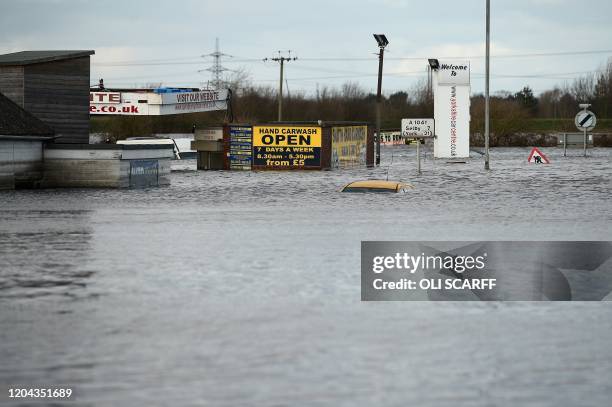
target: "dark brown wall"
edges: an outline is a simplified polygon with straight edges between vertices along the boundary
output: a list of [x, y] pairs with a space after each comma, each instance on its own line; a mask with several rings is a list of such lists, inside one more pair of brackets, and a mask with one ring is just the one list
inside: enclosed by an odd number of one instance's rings
[[332, 139], [332, 127], [323, 127], [322, 130], [321, 151], [320, 153], [321, 165], [321, 169], [331, 169], [331, 161]]
[[59, 137], [55, 142], [64, 143], [89, 143], [89, 99], [90, 57], [83, 57], [67, 60], [30, 65], [24, 66], [24, 108], [51, 126]]
[[0, 66], [0, 93], [2, 93], [14, 102], [23, 108], [23, 91], [24, 87], [23, 80], [23, 75], [24, 71], [23, 66]]
[[370, 167], [374, 166], [375, 151], [374, 146], [374, 129], [372, 126], [368, 126], [367, 140], [366, 159], [366, 163], [368, 167]]
[[230, 142], [229, 125], [224, 125], [223, 128], [223, 161], [224, 159], [223, 165], [223, 169], [228, 170], [230, 169], [230, 159], [229, 155], [230, 149]]

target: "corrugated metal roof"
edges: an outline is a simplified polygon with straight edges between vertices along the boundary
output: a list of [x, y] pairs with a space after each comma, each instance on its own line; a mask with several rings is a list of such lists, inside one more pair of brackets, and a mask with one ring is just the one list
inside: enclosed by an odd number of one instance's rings
[[95, 51], [91, 50], [49, 50], [47, 51], [24, 51], [13, 53], [0, 55], [0, 66], [4, 66], [27, 65], [48, 62], [70, 59], [89, 56], [95, 54]]
[[53, 136], [54, 130], [43, 122], [25, 110], [0, 92], [0, 135], [9, 136]]

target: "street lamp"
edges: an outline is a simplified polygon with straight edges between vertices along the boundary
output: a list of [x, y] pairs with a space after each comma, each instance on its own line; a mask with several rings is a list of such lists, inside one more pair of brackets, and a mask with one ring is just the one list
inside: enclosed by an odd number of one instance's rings
[[374, 34], [374, 37], [379, 47], [379, 60], [378, 79], [377, 94], [376, 117], [376, 165], [380, 165], [380, 151], [381, 129], [381, 97], [383, 61], [385, 47], [387, 46], [389, 42], [384, 34]]

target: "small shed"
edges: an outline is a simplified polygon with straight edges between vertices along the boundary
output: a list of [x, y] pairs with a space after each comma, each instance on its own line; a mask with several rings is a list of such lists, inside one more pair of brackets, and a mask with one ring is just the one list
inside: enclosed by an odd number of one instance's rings
[[44, 123], [0, 93], [0, 189], [27, 188], [37, 186], [43, 178], [43, 143], [53, 139], [53, 130]]
[[90, 57], [94, 50], [48, 50], [46, 51], [25, 51], [0, 55], [0, 92], [24, 109], [36, 116], [54, 130], [59, 143], [89, 143], [89, 119]]

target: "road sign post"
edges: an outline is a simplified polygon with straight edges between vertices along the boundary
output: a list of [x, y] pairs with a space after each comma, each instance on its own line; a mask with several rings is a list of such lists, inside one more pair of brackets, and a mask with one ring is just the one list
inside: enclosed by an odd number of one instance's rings
[[402, 119], [401, 124], [401, 134], [404, 139], [409, 138], [415, 138], [417, 141], [416, 153], [417, 163], [417, 174], [421, 175], [421, 170], [420, 149], [421, 139], [428, 138], [433, 138], [435, 134], [435, 124], [434, 119], [429, 118], [427, 119]]
[[587, 131], [590, 131], [595, 128], [596, 122], [596, 117], [594, 113], [587, 109], [592, 105], [588, 104], [580, 104], [579, 106], [584, 110], [579, 112], [575, 117], [575, 124], [577, 129], [583, 132], [584, 141], [583, 152], [584, 157], [588, 156], [587, 155], [587, 142], [588, 144], [587, 135]]
[[417, 174], [421, 175], [421, 167], [420, 150], [420, 146], [421, 142], [420, 139], [417, 139], [416, 153], [417, 157]]

